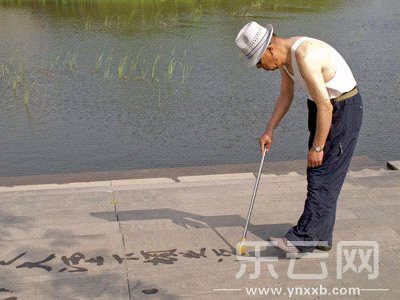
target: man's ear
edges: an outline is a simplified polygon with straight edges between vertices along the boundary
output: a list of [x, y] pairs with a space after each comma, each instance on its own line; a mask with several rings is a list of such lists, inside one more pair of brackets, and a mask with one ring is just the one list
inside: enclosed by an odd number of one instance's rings
[[268, 51], [272, 54], [270, 55], [274, 55], [274, 48], [271, 44], [267, 46], [266, 51]]

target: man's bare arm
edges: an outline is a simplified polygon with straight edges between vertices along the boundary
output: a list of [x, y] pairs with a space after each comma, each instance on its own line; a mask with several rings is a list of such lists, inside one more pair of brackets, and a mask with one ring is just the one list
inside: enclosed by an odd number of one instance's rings
[[[317, 107], [317, 116], [316, 133], [314, 139], [314, 146], [324, 147], [331, 126], [333, 106], [332, 106], [328, 92], [326, 88], [322, 72], [322, 56], [316, 51], [307, 51], [303, 50], [303, 51], [296, 52], [296, 56], [298, 64], [299, 70], [306, 83], [309, 92]], [[309, 157], [309, 166], [314, 167], [319, 166], [322, 162], [323, 153], [318, 156], [317, 162], [310, 161], [310, 154]], [[315, 160], [315, 157], [311, 158]]]
[[293, 99], [294, 93], [294, 85], [293, 81], [286, 72], [285, 70], [281, 69], [281, 86], [280, 93], [278, 97], [272, 114], [269, 120], [264, 133], [259, 139], [261, 151], [263, 153], [265, 147], [268, 151], [272, 143], [273, 134], [274, 130], [278, 125], [282, 119], [289, 109]]
[[276, 102], [273, 112], [269, 121], [266, 128], [265, 132], [273, 132], [289, 109], [293, 99], [294, 93], [294, 84], [292, 80], [285, 71], [281, 68], [281, 86], [280, 93]]

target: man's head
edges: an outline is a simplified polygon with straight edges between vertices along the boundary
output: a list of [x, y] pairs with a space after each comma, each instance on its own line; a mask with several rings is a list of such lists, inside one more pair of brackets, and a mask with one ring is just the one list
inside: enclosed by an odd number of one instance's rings
[[280, 52], [278, 51], [277, 50], [277, 45], [276, 41], [277, 39], [275, 33], [273, 33], [273, 37], [272, 37], [271, 41], [260, 58], [256, 65], [257, 68], [262, 68], [267, 71], [275, 70], [279, 68], [279, 67], [282, 63], [281, 59], [281, 56], [276, 54]]
[[241, 29], [236, 38], [235, 42], [237, 46], [241, 51], [249, 64], [254, 66], [258, 64], [262, 58], [262, 65], [269, 57], [264, 57], [267, 51], [266, 50], [270, 43], [273, 35], [273, 26], [270, 24], [268, 24], [264, 27], [253, 21], [247, 24]]

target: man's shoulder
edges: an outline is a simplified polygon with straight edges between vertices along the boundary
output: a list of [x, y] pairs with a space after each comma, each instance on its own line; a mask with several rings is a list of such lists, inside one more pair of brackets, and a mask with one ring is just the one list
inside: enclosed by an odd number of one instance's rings
[[311, 38], [307, 37], [298, 47], [296, 50], [295, 54], [296, 58], [297, 61], [301, 60], [312, 61], [316, 62], [320, 58], [325, 54], [328, 49], [329, 45], [322, 41], [314, 38]]

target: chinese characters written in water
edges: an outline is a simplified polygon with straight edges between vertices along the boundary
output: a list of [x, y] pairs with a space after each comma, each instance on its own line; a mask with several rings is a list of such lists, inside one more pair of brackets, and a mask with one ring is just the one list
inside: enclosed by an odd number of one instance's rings
[[[84, 254], [79, 252], [75, 252], [70, 256], [63, 255], [59, 257], [62, 262], [65, 266], [60, 269], [55, 270], [51, 263], [58, 259], [58, 256], [54, 253], [43, 255], [43, 258], [36, 261], [28, 261], [23, 257], [29, 252], [23, 252], [8, 260], [0, 260], [0, 267], [5, 266], [16, 265], [15, 268], [20, 269], [40, 269], [49, 272], [53, 271], [74, 273], [81, 272], [88, 272], [91, 266], [102, 267], [106, 259], [102, 256], [88, 257]], [[178, 251], [178, 249], [160, 250], [154, 250], [148, 251], [140, 250], [138, 254], [131, 252], [123, 255], [113, 254], [108, 259], [118, 264], [121, 264], [125, 261], [136, 261], [150, 264], [155, 266], [161, 264], [174, 264], [181, 256], [185, 259], [206, 259], [211, 257], [218, 257], [217, 262], [219, 263], [223, 261], [224, 257], [234, 256], [234, 253], [225, 249], [211, 249], [211, 252], [207, 253], [207, 249], [203, 247], [198, 250], [194, 250]]]

